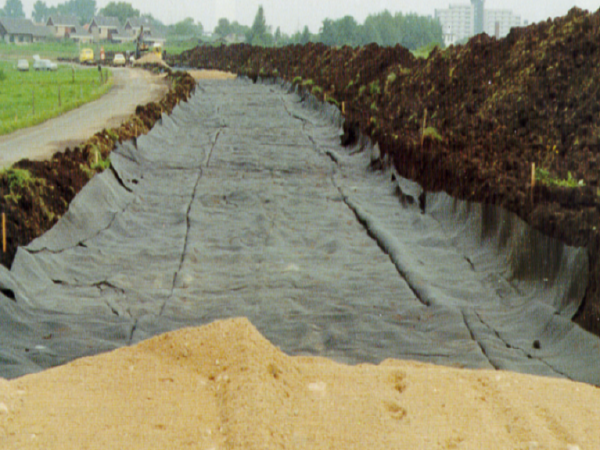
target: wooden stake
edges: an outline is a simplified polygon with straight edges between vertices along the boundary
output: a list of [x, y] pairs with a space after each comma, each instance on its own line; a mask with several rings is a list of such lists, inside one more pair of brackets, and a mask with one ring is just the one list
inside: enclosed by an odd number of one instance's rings
[[345, 102], [342, 102], [342, 114], [345, 114]]
[[531, 170], [531, 197], [532, 205], [534, 202], [534, 191], [536, 179], [535, 174], [535, 163], [532, 163]]
[[4, 212], [2, 214], [2, 243], [3, 253], [6, 253], [7, 249], [6, 236], [6, 216]]
[[423, 125], [422, 130], [422, 134], [421, 145], [423, 148], [424, 140], [424, 132], [426, 127], [428, 110], [426, 109], [425, 108], [424, 114]]

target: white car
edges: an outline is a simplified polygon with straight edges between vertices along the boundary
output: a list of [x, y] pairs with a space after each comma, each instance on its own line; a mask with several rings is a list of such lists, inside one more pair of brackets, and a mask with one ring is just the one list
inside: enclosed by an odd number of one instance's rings
[[39, 70], [56, 71], [58, 66], [57, 65], [57, 64], [47, 59], [40, 59], [39, 55], [34, 55], [33, 57], [34, 61], [33, 66], [34, 70]]
[[116, 66], [123, 66], [126, 64], [126, 60], [123, 54], [121, 53], [116, 53], [113, 60], [113, 65]]
[[25, 59], [19, 59], [17, 65], [17, 70], [22, 71], [29, 71], [29, 62]]

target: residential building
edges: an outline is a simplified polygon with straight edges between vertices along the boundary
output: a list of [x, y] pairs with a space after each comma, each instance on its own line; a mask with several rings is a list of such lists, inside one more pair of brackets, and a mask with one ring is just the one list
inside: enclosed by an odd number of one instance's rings
[[435, 18], [439, 19], [444, 35], [445, 44], [450, 45], [472, 36], [474, 28], [473, 17], [473, 9], [472, 5], [463, 5], [451, 4], [448, 9], [435, 9]]
[[496, 36], [496, 24], [499, 24], [498, 37], [505, 37], [509, 33], [511, 28], [522, 26], [521, 17], [513, 14], [512, 10], [502, 9], [496, 10], [485, 10], [484, 19], [484, 32], [491, 36]]
[[138, 18], [128, 18], [123, 29], [123, 36], [120, 41], [132, 41], [138, 38], [143, 26], [143, 41], [146, 43], [151, 45], [155, 43], [159, 43], [164, 45], [167, 38], [153, 28], [152, 23], [147, 17], [140, 17]]
[[119, 20], [115, 17], [96, 16], [91, 20], [88, 31], [93, 37], [95, 42], [100, 40], [109, 41], [117, 40], [116, 37], [122, 35], [123, 33]]
[[[444, 40], [446, 45], [451, 45], [469, 38], [476, 34], [476, 19], [480, 16], [480, 10], [476, 10], [476, 6], [483, 8], [483, 0], [472, 0], [472, 5], [462, 4], [451, 4], [448, 9], [435, 9], [435, 18], [439, 19], [443, 30]], [[507, 35], [512, 27], [521, 26], [521, 18], [515, 15], [509, 10], [487, 10], [483, 9], [483, 31], [491, 36], [496, 36], [496, 25], [498, 22], [498, 37], [503, 37]], [[482, 25], [478, 24], [477, 29]]]
[[54, 37], [60, 39], [65, 38], [69, 38], [72, 33], [76, 32], [77, 27], [79, 27], [79, 19], [75, 16], [70, 16], [57, 15], [53, 16], [50, 16], [46, 22], [46, 26], [50, 28]]
[[23, 44], [37, 42], [47, 39], [51, 34], [46, 26], [34, 24], [30, 19], [12, 18], [0, 17], [0, 39], [1, 39], [8, 43]]
[[134, 39], [138, 37], [140, 32], [143, 26], [144, 32], [144, 36], [148, 36], [152, 35], [152, 23], [148, 18], [144, 17], [138, 17], [134, 18], [128, 18], [124, 26], [124, 34], [130, 35]]
[[94, 37], [89, 31], [89, 23], [88, 25], [77, 27], [75, 31], [71, 33], [70, 37], [73, 41], [88, 44], [93, 42]]
[[485, 14], [484, 9], [484, 0], [471, 0], [472, 9], [473, 13], [473, 35], [479, 34], [484, 32], [484, 24], [485, 20], [484, 18]]

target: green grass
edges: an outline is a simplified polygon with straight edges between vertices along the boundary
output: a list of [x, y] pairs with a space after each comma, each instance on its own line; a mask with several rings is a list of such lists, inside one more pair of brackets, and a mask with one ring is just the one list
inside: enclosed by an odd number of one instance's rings
[[544, 184], [554, 186], [570, 188], [582, 187], [586, 185], [583, 180], [576, 180], [569, 171], [567, 179], [560, 179], [552, 176], [549, 171], [543, 168], [536, 167], [535, 174], [536, 180]]
[[[14, 62], [0, 62], [0, 71], [5, 72], [6, 78], [0, 82], [0, 135], [7, 134], [19, 129], [29, 127], [45, 121], [100, 97], [108, 91], [112, 85], [112, 77], [104, 84], [100, 83], [98, 71], [94, 69], [75, 69], [75, 80], [73, 84], [71, 65], [59, 65], [57, 72], [38, 72], [31, 69], [33, 62], [30, 60], [30, 72], [17, 72]], [[59, 86], [61, 102], [60, 107], [58, 99]], [[35, 98], [35, 112], [33, 107]]]
[[422, 135], [423, 139], [428, 138], [432, 140], [439, 141], [437, 142], [442, 141], [442, 137], [439, 133], [437, 129], [435, 127], [429, 126], [424, 129]]

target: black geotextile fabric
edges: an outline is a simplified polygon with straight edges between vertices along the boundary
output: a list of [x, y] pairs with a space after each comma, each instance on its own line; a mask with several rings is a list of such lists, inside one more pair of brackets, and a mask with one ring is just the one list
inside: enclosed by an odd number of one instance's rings
[[415, 183], [369, 168], [378, 151], [363, 138], [354, 148], [339, 147], [341, 117], [334, 107], [293, 92], [288, 85], [235, 81], [201, 81], [195, 95], [161, 120], [149, 134], [119, 146], [111, 156], [112, 168], [95, 177], [72, 202], [68, 212], [52, 230], [19, 251], [10, 271], [0, 269], [0, 376], [11, 378], [133, 343], [166, 331], [232, 317], [247, 316], [266, 337], [289, 354], [321, 355], [347, 363], [378, 362], [386, 358], [401, 358], [469, 368], [494, 368], [573, 379], [600, 385], [600, 340], [571, 322], [587, 287], [587, 250], [571, 248], [533, 231], [515, 216], [492, 206], [463, 203], [440, 193], [424, 193]]

